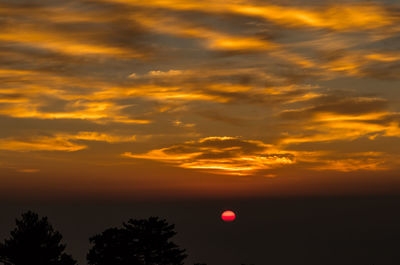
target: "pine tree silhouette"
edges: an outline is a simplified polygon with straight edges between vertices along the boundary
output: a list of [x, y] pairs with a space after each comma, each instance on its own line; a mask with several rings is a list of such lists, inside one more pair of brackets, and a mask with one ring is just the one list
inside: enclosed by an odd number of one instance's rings
[[185, 250], [181, 249], [174, 243], [170, 239], [175, 236], [174, 225], [167, 224], [166, 220], [155, 217], [151, 217], [148, 219], [135, 220], [131, 219], [127, 223], [123, 223], [123, 228], [111, 228], [106, 230], [100, 234], [89, 239], [93, 245], [87, 256], [88, 264], [93, 265], [177, 265], [183, 265], [183, 261], [186, 257]]
[[40, 218], [35, 212], [28, 211], [22, 215], [22, 220], [16, 220], [16, 228], [10, 232], [10, 238], [5, 240], [4, 243], [0, 243], [0, 261], [6, 265], [25, 265], [29, 264], [42, 265], [75, 265], [76, 261], [69, 255], [64, 252], [66, 246], [60, 243], [63, 236], [57, 231], [54, 231], [53, 227], [48, 222], [47, 217]]

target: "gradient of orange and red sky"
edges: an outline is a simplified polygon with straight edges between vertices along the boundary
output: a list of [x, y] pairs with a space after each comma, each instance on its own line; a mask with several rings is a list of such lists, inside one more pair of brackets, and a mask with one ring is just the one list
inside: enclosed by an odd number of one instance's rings
[[7, 197], [77, 197], [124, 198], [245, 196], [325, 194], [391, 194], [399, 192], [400, 146], [399, 82], [400, 72], [400, 25], [399, 4], [395, 1], [341, 1], [191, 0], [99, 0], [49, 1], [2, 0], [0, 4], [0, 137], [0, 194]]

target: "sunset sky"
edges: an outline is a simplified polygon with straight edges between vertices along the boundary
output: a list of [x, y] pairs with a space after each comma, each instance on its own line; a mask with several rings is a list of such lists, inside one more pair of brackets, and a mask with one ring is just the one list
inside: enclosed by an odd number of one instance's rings
[[7, 197], [96, 197], [117, 198], [245, 196], [282, 196], [317, 194], [387, 194], [400, 193], [400, 23], [400, 6], [397, 0], [366, 1], [258, 0], [75, 0], [71, 1], [51, 0], [0, 0], [0, 194]]

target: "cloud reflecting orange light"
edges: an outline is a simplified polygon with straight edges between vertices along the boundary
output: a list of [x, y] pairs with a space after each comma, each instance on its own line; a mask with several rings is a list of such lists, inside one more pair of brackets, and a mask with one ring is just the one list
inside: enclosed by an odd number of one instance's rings
[[259, 17], [280, 24], [284, 24], [288, 26], [307, 26], [323, 28], [328, 28], [336, 30], [367, 29], [376, 28], [391, 25], [395, 17], [389, 14], [389, 12], [378, 5], [369, 4], [352, 4], [336, 5], [327, 7], [309, 9], [292, 6], [288, 6], [272, 5], [267, 3], [262, 5], [252, 1], [216, 1], [212, 0], [200, 2], [194, 1], [171, 0], [167, 1], [159, 0], [148, 2], [133, 0], [110, 0], [107, 2], [118, 2], [136, 6], [157, 7], [175, 10], [193, 10], [205, 12], [224, 13], [231, 13]]
[[208, 137], [196, 141], [192, 141], [162, 149], [154, 150], [144, 154], [133, 154], [129, 152], [123, 153], [122, 156], [133, 158], [156, 160], [177, 165], [183, 168], [197, 169], [212, 173], [213, 172], [222, 174], [243, 175], [248, 175], [255, 171], [295, 163], [295, 157], [289, 153], [277, 151], [273, 149], [269, 146], [259, 141], [245, 140], [234, 137]]
[[76, 143], [76, 141], [98, 141], [110, 143], [127, 142], [137, 141], [135, 136], [126, 136], [113, 134], [83, 131], [75, 134], [59, 133], [52, 136], [33, 136], [0, 138], [0, 150], [16, 151], [20, 152], [37, 151], [62, 151], [73, 152], [88, 148], [87, 144]]

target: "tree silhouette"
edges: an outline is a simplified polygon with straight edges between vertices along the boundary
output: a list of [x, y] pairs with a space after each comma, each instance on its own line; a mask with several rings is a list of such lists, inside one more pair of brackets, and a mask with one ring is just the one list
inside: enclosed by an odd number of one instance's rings
[[183, 265], [183, 261], [186, 257], [185, 250], [180, 248], [170, 240], [175, 235], [174, 226], [167, 223], [165, 219], [160, 219], [157, 217], [149, 217], [151, 218], [138, 220], [130, 219], [127, 223], [123, 223], [123, 228], [111, 228], [106, 230], [100, 234], [89, 239], [93, 245], [87, 256], [88, 264], [93, 265], [177, 265]]
[[66, 246], [60, 243], [62, 236], [58, 231], [54, 231], [53, 227], [48, 222], [47, 217], [40, 218], [35, 212], [28, 211], [28, 212], [22, 214], [22, 220], [16, 220], [16, 228], [10, 232], [10, 238], [5, 240], [4, 243], [0, 243], [0, 261], [6, 265], [25, 265], [29, 264], [46, 265], [73, 265], [77, 263], [72, 257], [64, 252]]

